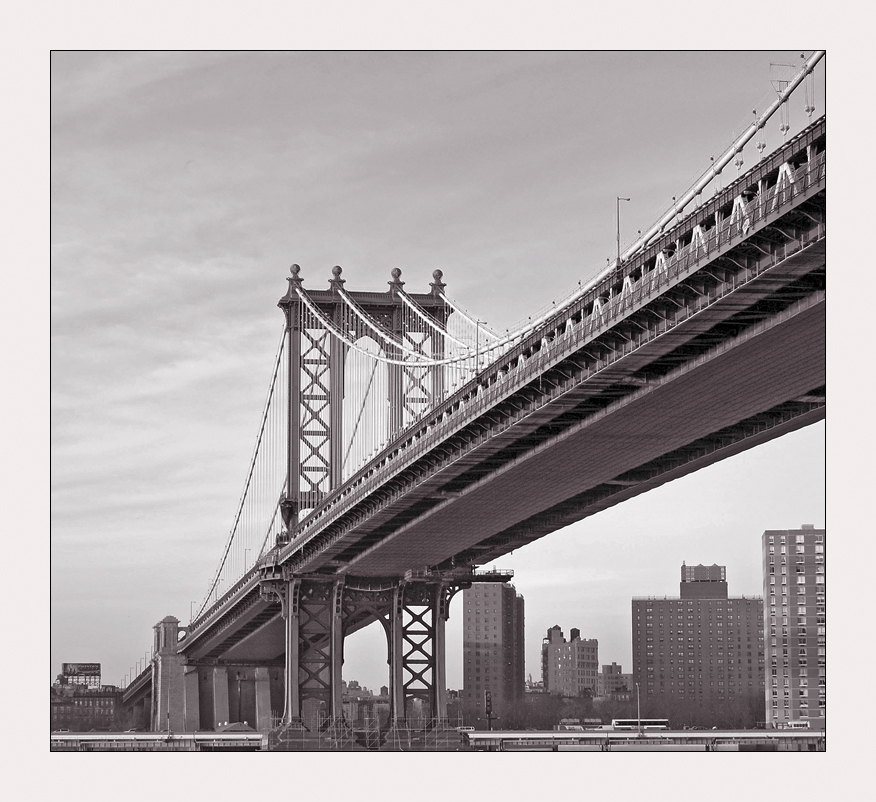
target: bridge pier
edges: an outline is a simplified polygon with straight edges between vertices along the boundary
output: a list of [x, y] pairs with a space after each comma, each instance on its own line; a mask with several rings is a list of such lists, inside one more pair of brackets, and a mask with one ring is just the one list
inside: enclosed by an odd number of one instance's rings
[[214, 728], [217, 728], [223, 724], [229, 722], [229, 707], [228, 674], [227, 667], [223, 666], [215, 666], [212, 670], [212, 720]]
[[183, 666], [184, 676], [181, 695], [170, 703], [183, 710], [184, 732], [195, 732], [200, 730], [217, 729], [225, 723], [244, 723], [258, 730], [268, 732], [272, 726], [271, 681], [271, 666], [248, 663], [231, 662], [218, 664], [212, 661], [206, 664], [194, 662]]
[[451, 597], [467, 582], [419, 577], [376, 579], [357, 577], [287, 577], [263, 579], [261, 592], [266, 599], [279, 600], [285, 625], [285, 705], [282, 729], [321, 730], [334, 740], [350, 738], [351, 729], [343, 714], [342, 677], [344, 638], [366, 621], [379, 620], [387, 636], [390, 705], [388, 743], [393, 743], [414, 724], [425, 728], [446, 719], [446, 649], [445, 626]]
[[389, 682], [390, 711], [389, 715], [390, 727], [395, 727], [400, 719], [404, 719], [405, 713], [405, 703], [403, 681], [403, 604], [404, 590], [402, 585], [398, 584], [393, 591], [393, 599], [388, 637], [388, 662], [390, 671]]
[[280, 600], [285, 636], [285, 672], [284, 681], [285, 699], [283, 721], [284, 728], [317, 730], [324, 719], [331, 722], [343, 720], [342, 699], [343, 625], [343, 581], [305, 581], [298, 577], [262, 582], [263, 597]]
[[184, 706], [185, 732], [196, 732], [201, 729], [199, 675], [197, 666], [186, 666], [184, 670]]
[[449, 614], [449, 601], [461, 586], [440, 581], [403, 581], [398, 583], [393, 599], [391, 625], [389, 629], [390, 649], [390, 693], [391, 703], [389, 729], [384, 742], [388, 748], [412, 749], [411, 728], [428, 733], [427, 738], [437, 739], [441, 730], [447, 729], [446, 654], [445, 624]]
[[151, 731], [185, 731], [186, 723], [185, 718], [184, 657], [178, 653], [179, 634], [186, 629], [179, 626], [179, 620], [172, 616], [168, 616], [154, 626], [154, 650]]
[[260, 731], [265, 731], [271, 728], [271, 724], [272, 712], [270, 694], [270, 677], [269, 668], [265, 666], [260, 666], [255, 668], [255, 719], [254, 728]]
[[281, 613], [284, 620], [285, 642], [284, 702], [283, 726], [287, 728], [292, 727], [299, 729], [303, 727], [300, 714], [299, 659], [300, 661], [299, 601], [300, 579], [292, 579], [292, 581], [271, 583], [267, 589], [280, 599]]

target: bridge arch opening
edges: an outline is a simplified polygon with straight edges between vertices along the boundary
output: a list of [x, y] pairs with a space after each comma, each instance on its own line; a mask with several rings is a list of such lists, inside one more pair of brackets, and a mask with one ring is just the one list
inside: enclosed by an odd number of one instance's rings
[[345, 636], [344, 642], [344, 657], [342, 669], [342, 679], [346, 684], [343, 706], [345, 719], [355, 728], [387, 727], [390, 703], [388, 692], [390, 686], [388, 636], [385, 622], [379, 619]]

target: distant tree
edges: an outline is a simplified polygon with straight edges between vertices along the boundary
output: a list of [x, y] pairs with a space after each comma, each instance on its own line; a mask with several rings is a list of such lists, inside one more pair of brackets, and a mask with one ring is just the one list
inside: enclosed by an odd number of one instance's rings
[[601, 702], [594, 705], [594, 718], [599, 717], [604, 724], [609, 724], [613, 719], [622, 718], [635, 718], [637, 713], [636, 702], [634, 698], [632, 701], [612, 700]]
[[668, 718], [672, 728], [699, 727], [725, 729], [753, 729], [764, 717], [764, 700], [761, 692], [753, 692], [740, 695], [732, 699], [720, 699], [716, 697], [708, 697], [702, 700], [693, 699], [681, 699], [671, 695], [661, 699], [651, 698], [642, 704], [642, 717]]

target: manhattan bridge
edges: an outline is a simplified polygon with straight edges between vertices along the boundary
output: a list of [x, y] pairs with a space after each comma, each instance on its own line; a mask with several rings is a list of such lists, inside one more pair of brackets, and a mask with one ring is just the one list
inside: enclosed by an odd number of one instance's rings
[[[814, 118], [813, 70], [825, 52], [816, 51], [770, 105], [669, 211], [593, 279], [514, 332], [497, 333], [453, 301], [439, 269], [425, 292], [413, 292], [395, 268], [385, 291], [349, 290], [341, 267], [334, 267], [326, 290], [307, 286], [312, 277], [293, 264], [279, 306], [285, 318], [250, 467], [234, 520], [196, 613], [187, 627], [170, 615], [156, 626], [152, 660], [126, 690], [125, 701], [152, 730], [198, 731], [236, 718], [281, 734], [322, 730], [342, 742], [349, 729], [342, 712], [341, 673], [345, 637], [378, 620], [386, 634], [390, 705], [388, 739], [400, 736], [415, 704], [438, 727], [446, 719], [445, 628], [451, 597], [475, 581], [508, 581], [511, 572], [477, 570], [504, 554], [638, 494], [825, 418], [826, 118]], [[767, 154], [763, 127], [774, 114], [784, 123], [793, 92], [804, 94], [810, 124]], [[742, 173], [744, 146], [758, 151], [757, 165]], [[738, 177], [722, 188], [715, 181], [732, 162]]]

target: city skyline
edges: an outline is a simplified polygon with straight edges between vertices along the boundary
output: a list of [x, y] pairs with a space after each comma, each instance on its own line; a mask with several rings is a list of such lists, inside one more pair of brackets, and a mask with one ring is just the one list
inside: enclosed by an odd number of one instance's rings
[[[772, 90], [770, 63], [800, 64], [797, 50], [750, 53], [55, 53], [52, 60], [52, 679], [63, 662], [101, 661], [107, 682], [118, 682], [151, 644], [152, 626], [169, 614], [186, 623], [208, 585], [240, 493], [283, 317], [277, 308], [290, 263], [300, 263], [306, 288], [323, 288], [338, 263], [351, 289], [384, 290], [395, 266], [412, 292], [426, 291], [434, 268], [443, 270], [449, 297], [501, 331], [547, 307], [600, 270], [616, 249], [616, 196], [633, 198], [621, 206], [621, 244], [628, 244], [729, 144]], [[616, 662], [631, 671], [630, 599], [635, 595], [672, 595], [673, 570], [682, 562], [725, 565], [735, 594], [761, 595], [760, 539], [764, 530], [824, 525], [824, 424], [820, 423], [743, 453], [545, 537], [494, 563], [515, 570], [513, 584], [526, 600], [526, 671], [540, 674], [540, 638], [553, 624], [599, 641], [599, 665]], [[343, 677], [376, 689], [387, 683], [379, 626], [349, 637]], [[448, 627], [448, 687], [462, 688], [462, 602], [455, 598]], [[807, 121], [799, 99], [790, 110], [795, 131]], [[817, 116], [824, 112], [822, 69], [817, 76]], [[701, 111], [694, 126], [684, 111], [693, 103]], [[782, 141], [772, 128], [769, 151]]]

